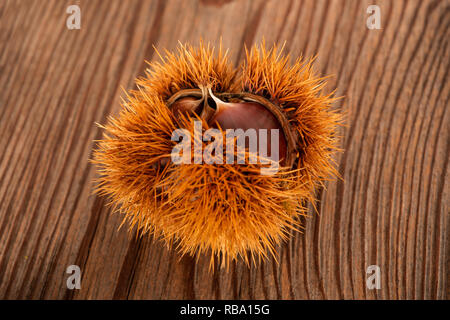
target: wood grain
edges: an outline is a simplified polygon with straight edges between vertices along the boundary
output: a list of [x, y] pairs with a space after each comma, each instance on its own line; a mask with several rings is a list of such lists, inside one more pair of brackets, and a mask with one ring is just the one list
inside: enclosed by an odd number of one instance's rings
[[[338, 0], [300, 1], [157, 0], [153, 1], [41, 1], [0, 1], [0, 195], [0, 299], [297, 299], [447, 299], [449, 291], [449, 99], [450, 93], [449, 68], [450, 1], [391, 0], [379, 1]], [[331, 182], [316, 194], [320, 202], [318, 215], [312, 209], [303, 234], [296, 234], [278, 249], [280, 264], [272, 260], [249, 269], [239, 261], [228, 270], [208, 271], [208, 256], [198, 260], [180, 256], [159, 242], [148, 237], [135, 239], [128, 236], [125, 228], [117, 231], [122, 218], [106, 205], [108, 200], [92, 194], [96, 170], [87, 160], [92, 156], [93, 140], [101, 137], [101, 131], [94, 122], [105, 123], [108, 114], [118, 112], [122, 89], [133, 89], [135, 77], [143, 74], [146, 67], [144, 60], [156, 59], [153, 47], [174, 49], [179, 41], [196, 43], [200, 37], [216, 42], [221, 36], [225, 46], [230, 48], [233, 62], [238, 63], [243, 57], [244, 47], [264, 39], [269, 43], [286, 41], [286, 48], [292, 55], [317, 56], [316, 71], [334, 75], [329, 82], [329, 90], [336, 87], [338, 96], [345, 97], [334, 106], [347, 114], [347, 127], [342, 129], [342, 148], [346, 151], [335, 156], [342, 180]], [[82, 273], [81, 290], [67, 290], [65, 269], [71, 264], [80, 265]], [[369, 290], [366, 286], [366, 267], [377, 264], [381, 269], [381, 290]], [[381, 7], [381, 31], [366, 28], [367, 7], [375, 3]], [[68, 30], [66, 7], [77, 3], [81, 9], [81, 30]]]

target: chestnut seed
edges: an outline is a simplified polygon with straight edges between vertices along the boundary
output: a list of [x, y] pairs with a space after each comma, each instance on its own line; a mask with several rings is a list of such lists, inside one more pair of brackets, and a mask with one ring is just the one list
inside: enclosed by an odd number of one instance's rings
[[[274, 105], [264, 98], [245, 93], [238, 94], [222, 93], [213, 93], [210, 87], [206, 88], [199, 85], [200, 89], [192, 89], [182, 90], [171, 97], [168, 101], [168, 105], [176, 116], [182, 113], [186, 113], [195, 114], [207, 122], [209, 126], [213, 128], [230, 129], [241, 129], [245, 131], [249, 129], [254, 129], [258, 136], [258, 153], [261, 154], [260, 147], [265, 149], [262, 153], [271, 158], [271, 138], [272, 130], [278, 129], [278, 154], [281, 165], [286, 166], [292, 166], [295, 159], [295, 145], [293, 136], [289, 124], [280, 107]], [[267, 128], [267, 135], [265, 140], [267, 145], [260, 145], [259, 140], [263, 133], [258, 130]], [[249, 139], [246, 139], [246, 147], [248, 147]]]
[[202, 100], [200, 100], [196, 99], [198, 98], [186, 96], [188, 97], [181, 98], [173, 103], [172, 106], [172, 111], [174, 115], [178, 115], [179, 113], [183, 113], [190, 112], [199, 113], [202, 104]]
[[279, 159], [282, 160], [286, 158], [286, 140], [283, 134], [283, 130], [280, 124], [273, 114], [260, 104], [252, 102], [243, 102], [236, 103], [226, 103], [220, 104], [218, 110], [208, 122], [211, 127], [219, 127], [223, 129], [241, 129], [245, 131], [249, 129], [255, 129], [258, 134], [260, 129], [267, 129], [266, 138], [267, 145], [265, 146], [258, 144], [258, 153], [260, 147], [264, 148], [267, 153], [267, 156], [271, 157], [271, 129], [279, 129], [278, 142], [278, 149]]

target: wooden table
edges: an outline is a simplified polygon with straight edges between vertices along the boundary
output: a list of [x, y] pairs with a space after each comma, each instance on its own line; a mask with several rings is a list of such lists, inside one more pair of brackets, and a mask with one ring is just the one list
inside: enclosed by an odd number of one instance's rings
[[[226, 0], [152, 1], [43, 1], [11, 0], [0, 3], [0, 298], [41, 299], [205, 299], [447, 299], [449, 291], [449, 77], [450, 1], [405, 0], [235, 1]], [[180, 256], [155, 239], [129, 237], [126, 228], [118, 229], [122, 217], [107, 206], [108, 199], [93, 194], [93, 180], [97, 175], [95, 167], [89, 163], [95, 140], [103, 133], [94, 123], [105, 123], [107, 115], [119, 112], [122, 89], [134, 88], [134, 78], [144, 74], [146, 60], [157, 59], [153, 47], [175, 49], [179, 41], [197, 43], [200, 37], [208, 41], [216, 41], [222, 36], [224, 46], [230, 48], [232, 60], [236, 64], [243, 58], [244, 48], [265, 38], [268, 43], [286, 41], [286, 49], [292, 56], [317, 54], [316, 71], [332, 75], [327, 90], [337, 88], [337, 95], [345, 97], [334, 105], [347, 113], [347, 127], [343, 128], [342, 153], [335, 155], [342, 180], [327, 183], [326, 189], [318, 191], [319, 215], [311, 209], [304, 234], [296, 234], [278, 249], [280, 264], [270, 260], [261, 265], [248, 268], [241, 262], [233, 263], [229, 270], [208, 271], [209, 257], [193, 258]], [[79, 265], [82, 275], [80, 290], [68, 290], [66, 268], [70, 265]], [[81, 10], [81, 29], [68, 30], [66, 7], [78, 4]], [[372, 4], [380, 5], [381, 30], [366, 27], [367, 7]], [[369, 289], [366, 285], [369, 265], [380, 266], [381, 289]]]

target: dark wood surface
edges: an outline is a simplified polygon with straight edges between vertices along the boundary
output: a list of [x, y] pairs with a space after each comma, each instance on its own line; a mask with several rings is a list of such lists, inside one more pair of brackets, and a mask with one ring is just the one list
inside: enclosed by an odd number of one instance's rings
[[[293, 0], [251, 1], [207, 0], [171, 1], [50, 1], [2, 0], [0, 7], [0, 298], [62, 299], [111, 298], [121, 299], [242, 298], [265, 299], [447, 299], [449, 290], [449, 88], [450, 1], [371, 1], [343, 0], [297, 1]], [[197, 43], [200, 37], [215, 42], [222, 36], [224, 46], [230, 48], [233, 63], [238, 63], [243, 57], [244, 47], [265, 38], [268, 43], [286, 41], [286, 50], [293, 55], [317, 56], [316, 71], [335, 76], [329, 80], [329, 90], [336, 87], [338, 96], [345, 97], [334, 105], [347, 113], [347, 127], [343, 128], [342, 153], [335, 155], [343, 180], [327, 183], [326, 189], [318, 191], [319, 215], [311, 211], [304, 234], [296, 234], [278, 249], [280, 264], [272, 260], [249, 269], [241, 262], [232, 264], [230, 270], [208, 271], [209, 257], [201, 257], [198, 262], [189, 257], [183, 257], [148, 237], [136, 239], [129, 236], [125, 228], [118, 230], [122, 217], [107, 206], [107, 200], [93, 194], [93, 180], [98, 173], [88, 159], [92, 157], [93, 140], [101, 137], [101, 131], [94, 122], [105, 123], [108, 113], [118, 113], [121, 90], [134, 88], [134, 77], [144, 74], [146, 60], [157, 59], [153, 47], [174, 49], [179, 41]], [[82, 273], [81, 290], [67, 290], [65, 269], [72, 264], [79, 265]], [[366, 286], [366, 267], [379, 264], [381, 271], [381, 290], [369, 290]], [[366, 28], [367, 6], [377, 3], [381, 9], [381, 31]], [[81, 30], [68, 30], [66, 7], [78, 3], [81, 8]]]

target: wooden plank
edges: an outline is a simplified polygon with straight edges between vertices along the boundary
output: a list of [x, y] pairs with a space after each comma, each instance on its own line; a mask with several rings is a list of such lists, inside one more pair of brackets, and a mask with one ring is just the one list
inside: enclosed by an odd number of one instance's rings
[[[0, 299], [182, 299], [447, 299], [449, 290], [449, 167], [449, 46], [450, 1], [273, 0], [243, 1], [234, 0], [64, 1], [13, 0], [0, 2], [0, 204]], [[108, 114], [119, 112], [122, 89], [134, 88], [134, 79], [145, 72], [145, 60], [156, 59], [153, 47], [175, 49], [179, 41], [197, 43], [200, 38], [217, 42], [221, 37], [225, 47], [231, 48], [232, 61], [237, 65], [243, 57], [244, 48], [265, 38], [268, 43], [286, 41], [286, 49], [293, 57], [317, 55], [316, 70], [323, 74], [332, 74], [327, 90], [337, 89], [337, 95], [345, 97], [334, 105], [347, 114], [347, 126], [341, 130], [343, 153], [335, 155], [343, 179], [327, 183], [326, 188], [317, 192], [319, 215], [311, 207], [303, 235], [298, 233], [278, 248], [279, 265], [273, 259], [248, 269], [242, 262], [233, 263], [230, 270], [208, 271], [209, 257], [181, 257], [158, 241], [147, 237], [136, 239], [127, 234], [126, 228], [118, 229], [122, 219], [107, 206], [108, 200], [92, 193], [95, 168], [87, 160], [92, 157], [93, 140], [101, 137], [101, 131], [94, 122], [105, 123]], [[65, 269], [72, 264], [81, 266], [82, 290], [67, 290]], [[82, 11], [81, 30], [66, 29], [66, 7], [77, 3]], [[370, 30], [366, 27], [367, 7], [372, 4], [380, 5], [382, 30]], [[378, 265], [381, 269], [381, 290], [371, 290], [366, 287], [368, 265]]]

